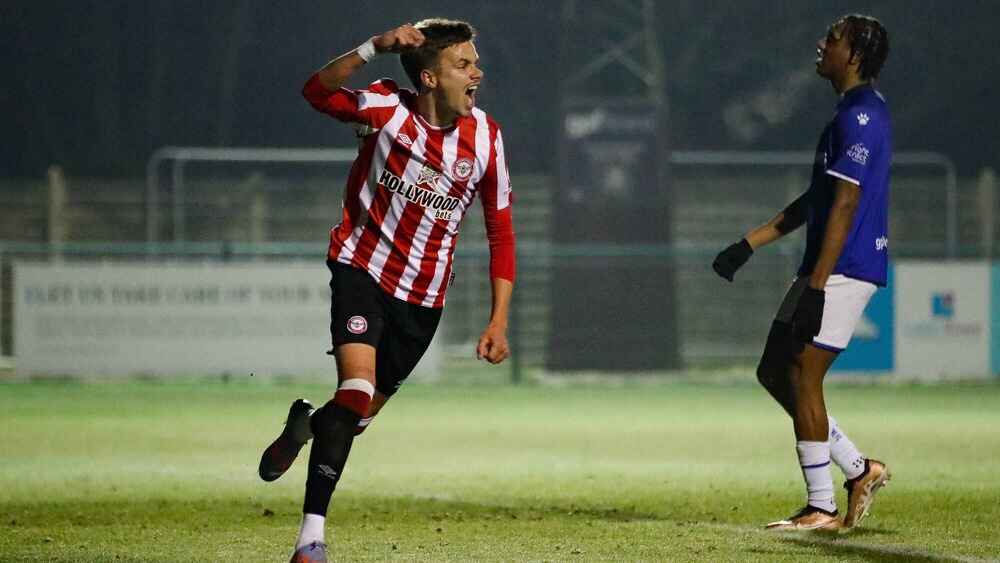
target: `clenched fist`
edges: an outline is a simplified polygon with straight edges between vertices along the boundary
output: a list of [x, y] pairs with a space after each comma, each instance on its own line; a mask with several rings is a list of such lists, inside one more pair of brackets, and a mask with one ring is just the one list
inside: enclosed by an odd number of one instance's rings
[[424, 35], [411, 24], [408, 23], [377, 36], [372, 39], [373, 44], [377, 52], [382, 53], [398, 53], [410, 49], [416, 48], [423, 44], [424, 40]]

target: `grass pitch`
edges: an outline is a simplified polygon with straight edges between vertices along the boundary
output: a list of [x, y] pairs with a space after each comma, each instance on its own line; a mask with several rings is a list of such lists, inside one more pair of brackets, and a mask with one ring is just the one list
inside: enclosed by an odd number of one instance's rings
[[[672, 383], [616, 386], [406, 386], [356, 443], [328, 517], [332, 560], [507, 561], [965, 561], [1000, 558], [1000, 386], [828, 386], [828, 407], [863, 452], [887, 461], [894, 476], [860, 529], [840, 536], [765, 533], [760, 525], [799, 509], [805, 497], [788, 419], [754, 386]], [[0, 561], [286, 561], [298, 527], [305, 459], [274, 484], [262, 483], [255, 475], [259, 452], [279, 432], [289, 401], [299, 395], [322, 403], [330, 387], [271, 383], [186, 382], [40, 383], [0, 384]]]

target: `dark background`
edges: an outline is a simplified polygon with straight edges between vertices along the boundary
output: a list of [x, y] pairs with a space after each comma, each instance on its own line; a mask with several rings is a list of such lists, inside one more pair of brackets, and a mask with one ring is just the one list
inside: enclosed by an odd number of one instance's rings
[[[175, 0], [13, 1], [0, 6], [0, 129], [3, 141], [0, 162], [1, 177], [41, 177], [49, 164], [62, 164], [70, 175], [139, 176], [152, 150], [163, 145], [234, 146], [328, 146], [349, 144], [349, 131], [314, 113], [300, 97], [299, 88], [313, 70], [371, 36], [404, 22], [437, 15], [467, 19], [480, 30], [477, 43], [487, 76], [479, 103], [503, 124], [512, 173], [554, 172], [562, 2], [273, 2]], [[1000, 64], [993, 45], [1000, 3], [991, 1], [735, 2], [682, 0], [657, 3], [656, 29], [666, 67], [669, 141], [672, 149], [811, 149], [836, 100], [829, 85], [814, 75], [815, 44], [833, 18], [852, 10], [879, 16], [890, 31], [892, 50], [879, 86], [889, 100], [894, 117], [896, 149], [942, 151], [957, 162], [962, 176], [997, 162], [995, 101]], [[405, 81], [394, 57], [383, 57], [350, 84], [359, 87], [384, 74]], [[569, 37], [581, 62], [601, 52], [602, 37]], [[604, 93], [628, 95], [630, 85], [608, 84]]]

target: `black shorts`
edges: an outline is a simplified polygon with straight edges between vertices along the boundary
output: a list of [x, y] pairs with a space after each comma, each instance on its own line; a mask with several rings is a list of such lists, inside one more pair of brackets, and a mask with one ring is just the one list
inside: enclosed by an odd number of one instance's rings
[[403, 301], [385, 293], [366, 271], [334, 261], [327, 261], [331, 274], [331, 332], [333, 348], [349, 343], [363, 343], [376, 347], [376, 390], [388, 397], [395, 393], [412, 371], [431, 343], [442, 313], [442, 309], [425, 307]]

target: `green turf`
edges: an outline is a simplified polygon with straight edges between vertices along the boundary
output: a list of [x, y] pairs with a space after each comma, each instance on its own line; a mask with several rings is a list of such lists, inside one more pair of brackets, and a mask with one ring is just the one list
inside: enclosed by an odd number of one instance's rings
[[[990, 559], [1000, 554], [1000, 386], [835, 386], [828, 388], [828, 406], [862, 450], [888, 462], [895, 476], [860, 529], [841, 536], [768, 534], [759, 526], [798, 508], [804, 496], [788, 421], [762, 392], [751, 385], [673, 384], [612, 386], [407, 386], [357, 443], [331, 509], [328, 530], [334, 560], [509, 561], [697, 560], [712, 561], [935, 561]], [[286, 561], [298, 526], [304, 459], [279, 481], [265, 485], [255, 475], [259, 451], [278, 432], [289, 401], [300, 394], [321, 402], [327, 391], [316, 385], [189, 383], [0, 384], [0, 561]]]

